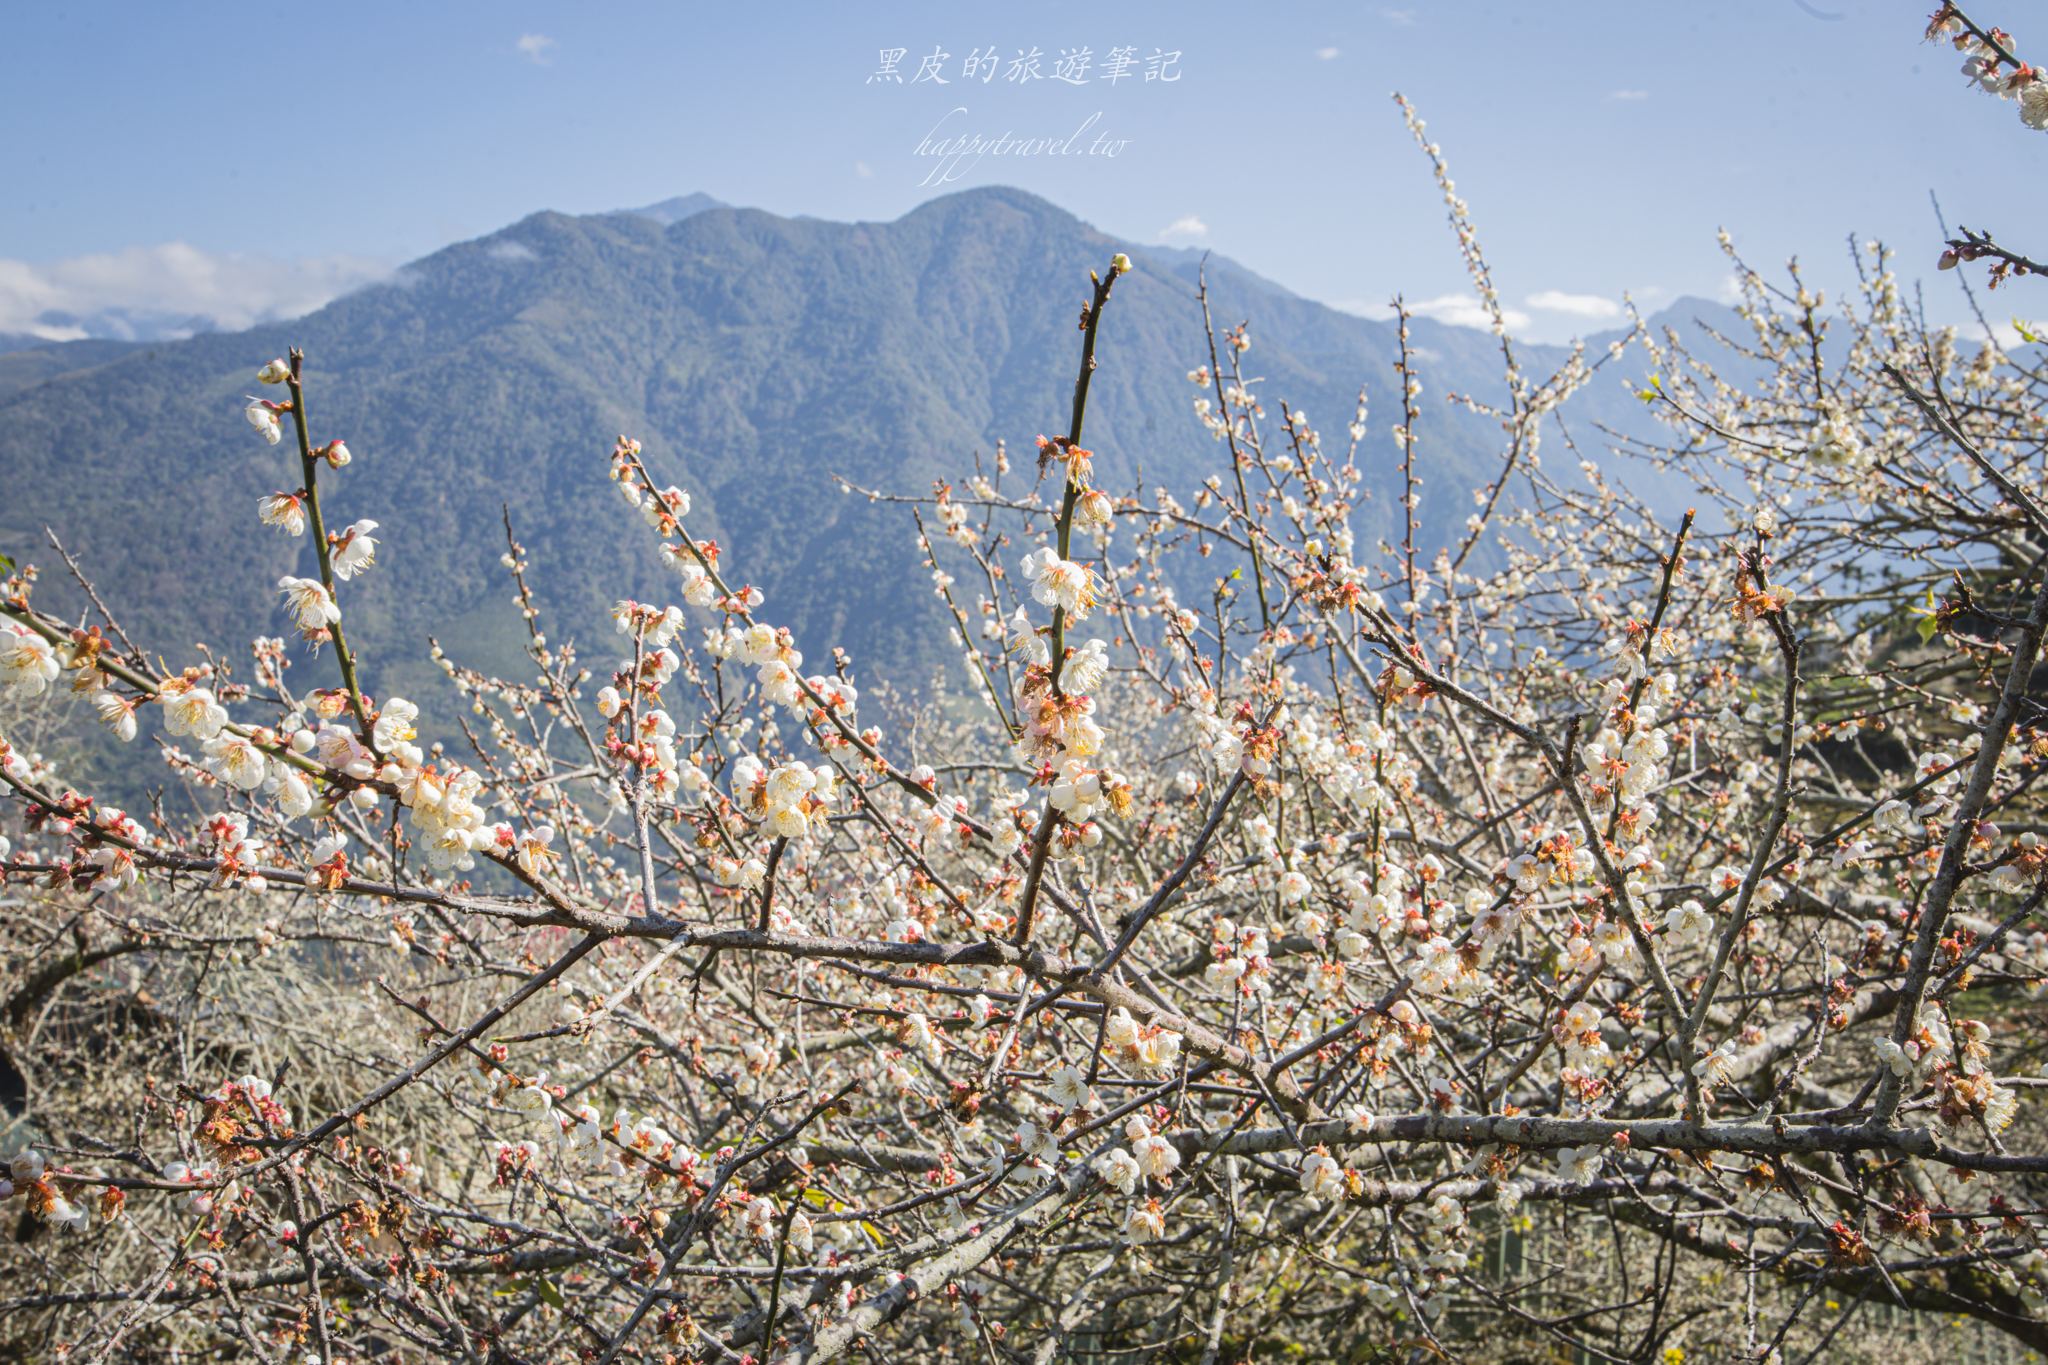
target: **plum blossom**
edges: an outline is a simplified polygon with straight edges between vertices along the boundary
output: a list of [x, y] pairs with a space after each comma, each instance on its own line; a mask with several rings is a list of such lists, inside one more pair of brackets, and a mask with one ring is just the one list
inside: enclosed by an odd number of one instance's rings
[[206, 767], [224, 781], [243, 791], [253, 791], [263, 784], [269, 772], [269, 760], [264, 751], [249, 739], [232, 733], [222, 732], [206, 743]]
[[1049, 1091], [1055, 1103], [1065, 1110], [1091, 1109], [1096, 1105], [1096, 1099], [1093, 1089], [1088, 1085], [1085, 1074], [1076, 1066], [1066, 1065], [1055, 1070], [1050, 1080]]
[[331, 562], [334, 576], [343, 581], [348, 581], [374, 565], [379, 542], [370, 534], [378, 528], [377, 521], [365, 519], [355, 522], [343, 531], [332, 536]]
[[1341, 1200], [1345, 1190], [1345, 1173], [1343, 1167], [1322, 1147], [1303, 1155], [1299, 1175], [1302, 1191], [1312, 1199], [1323, 1201]]
[[27, 627], [10, 622], [0, 622], [0, 684], [19, 697], [37, 697], [57, 681], [62, 669], [55, 650], [43, 636]]
[[280, 408], [266, 400], [251, 398], [244, 412], [247, 421], [268, 444], [277, 445], [282, 439], [279, 417]]
[[102, 689], [93, 693], [90, 702], [98, 718], [115, 736], [124, 742], [133, 741], [138, 729], [135, 703], [108, 689]]
[[286, 576], [278, 580], [277, 587], [300, 629], [309, 633], [319, 633], [341, 620], [340, 609], [324, 585], [315, 580]]
[[1122, 1236], [1127, 1243], [1134, 1245], [1160, 1240], [1165, 1234], [1164, 1213], [1157, 1199], [1150, 1199], [1133, 1206], [1127, 1215], [1122, 1228]]
[[1691, 1067], [1692, 1074], [1701, 1080], [1702, 1084], [1711, 1089], [1726, 1084], [1733, 1079], [1738, 1051], [1736, 1039], [1723, 1040]]
[[1157, 1134], [1148, 1134], [1132, 1142], [1132, 1152], [1141, 1173], [1147, 1178], [1163, 1182], [1179, 1167], [1181, 1160], [1180, 1153], [1171, 1141]]
[[1092, 572], [1087, 566], [1076, 561], [1061, 559], [1052, 548], [1042, 547], [1027, 554], [1022, 561], [1021, 570], [1024, 580], [1031, 585], [1035, 600], [1044, 605], [1063, 609], [1070, 623], [1085, 620], [1096, 602], [1096, 590]]
[[519, 867], [529, 876], [546, 876], [558, 856], [551, 848], [555, 834], [554, 827], [544, 824], [535, 827], [518, 836], [514, 856]]
[[1711, 933], [1714, 922], [1713, 917], [1698, 900], [1689, 898], [1667, 912], [1665, 919], [1666, 930], [1670, 942], [1676, 946], [1704, 941]]
[[1137, 1159], [1121, 1147], [1111, 1149], [1095, 1160], [1091, 1168], [1104, 1182], [1126, 1195], [1134, 1193], [1142, 1173]]
[[259, 499], [259, 518], [262, 524], [277, 527], [293, 537], [303, 534], [307, 524], [307, 517], [303, 501], [297, 493], [276, 492]]
[[219, 734], [228, 722], [228, 713], [218, 702], [210, 689], [196, 686], [174, 688], [168, 687], [158, 695], [164, 710], [165, 732], [174, 737], [186, 736], [203, 741], [209, 741]]

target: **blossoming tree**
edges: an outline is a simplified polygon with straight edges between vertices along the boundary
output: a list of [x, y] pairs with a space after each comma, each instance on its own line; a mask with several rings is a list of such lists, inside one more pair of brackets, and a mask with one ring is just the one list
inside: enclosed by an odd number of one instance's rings
[[[2028, 359], [1921, 324], [1874, 245], [1846, 303], [1739, 267], [1741, 336], [1650, 331], [1536, 376], [1510, 338], [1464, 206], [1412, 112], [1500, 346], [1502, 383], [1500, 464], [1451, 544], [1422, 544], [1415, 514], [1430, 439], [1423, 378], [1400, 319], [1398, 468], [1370, 468], [1364, 404], [1334, 441], [1244, 373], [1249, 328], [1210, 329], [1191, 385], [1219, 472], [1197, 491], [1130, 486], [1133, 454], [1084, 445], [1091, 376], [1115, 360], [1117, 258], [1087, 284], [1073, 394], [1027, 470], [1000, 457], [928, 492], [849, 490], [902, 503], [962, 657], [960, 695], [898, 702], [839, 658], [809, 662], [733, 547], [693, 535], [691, 496], [621, 437], [606, 472], [676, 575], [667, 601], [617, 603], [607, 646], [578, 649], [539, 620], [510, 510], [503, 567], [527, 631], [528, 674], [493, 678], [435, 652], [463, 714], [437, 737], [348, 645], [348, 585], [403, 539], [403, 509], [349, 507], [348, 446], [313, 423], [306, 356], [264, 363], [246, 415], [291, 488], [250, 490], [252, 522], [310, 541], [317, 570], [277, 585], [295, 640], [179, 657], [91, 589], [84, 619], [45, 610], [22, 566], [0, 600], [4, 1040], [18, 1239], [0, 1254], [0, 1341], [94, 1360], [185, 1351], [269, 1360], [1037, 1359], [1115, 1350], [1187, 1360], [1580, 1351], [1589, 1359], [1813, 1357], [1854, 1321], [1919, 1312], [2048, 1349], [2035, 997], [2048, 969], [2039, 649], [2048, 614], [2044, 378]], [[47, 718], [70, 714], [157, 749], [177, 791], [125, 812], [48, 758]], [[1564, 402], [1588, 382], [1637, 387], [1646, 420], [1588, 458]], [[1393, 486], [1396, 512], [1378, 544], [1356, 534], [1370, 487]], [[1634, 470], [1686, 491], [1674, 510], [1628, 492]]]

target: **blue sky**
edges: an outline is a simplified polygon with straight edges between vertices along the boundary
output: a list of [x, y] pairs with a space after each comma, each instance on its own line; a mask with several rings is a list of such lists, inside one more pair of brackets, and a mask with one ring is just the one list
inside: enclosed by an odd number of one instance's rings
[[[2004, 104], [1963, 87], [1953, 52], [1920, 42], [1925, 7], [1836, 0], [1675, 3], [1150, 4], [833, 3], [172, 5], [10, 6], [0, 30], [0, 332], [41, 314], [117, 309], [236, 322], [305, 308], [360, 279], [543, 208], [589, 213], [701, 190], [729, 202], [831, 218], [892, 218], [939, 192], [915, 146], [956, 106], [949, 130], [1062, 138], [1099, 114], [1085, 139], [1122, 140], [1120, 154], [989, 158], [959, 184], [1016, 183], [1130, 239], [1212, 247], [1312, 298], [1370, 313], [1398, 289], [1453, 316], [1466, 285], [1427, 170], [1387, 95], [1398, 87], [1418, 104], [1475, 213], [1504, 297], [1539, 338], [1595, 329], [1626, 289], [1650, 307], [1683, 293], [1714, 295], [1727, 277], [1713, 234], [1724, 225], [1760, 266], [1798, 252], [1824, 281], [1841, 282], [1846, 234], [1886, 237], [1928, 285], [1931, 311], [1960, 318], [1953, 280], [1931, 270], [1939, 242], [1928, 191], [1958, 220], [2021, 243], [2048, 203], [2035, 159], [2048, 146]], [[1086, 46], [1092, 54], [1085, 84], [1050, 80], [1061, 51]], [[883, 48], [903, 48], [904, 84], [868, 81]], [[961, 73], [969, 54], [995, 47], [1002, 67], [986, 85]], [[1112, 85], [1100, 79], [1111, 47], [1135, 48], [1133, 75]], [[1177, 82], [1144, 81], [1144, 57], [1178, 51]], [[1037, 47], [1046, 79], [1007, 81], [1012, 58]], [[948, 85], [907, 83], [924, 57], [939, 50]], [[2025, 15], [1986, 14], [2014, 29], [2027, 56]], [[1993, 315], [2026, 310], [2017, 290]]]

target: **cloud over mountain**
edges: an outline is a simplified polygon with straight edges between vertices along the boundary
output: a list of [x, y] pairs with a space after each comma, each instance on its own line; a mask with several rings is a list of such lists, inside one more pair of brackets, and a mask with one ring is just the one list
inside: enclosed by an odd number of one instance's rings
[[301, 316], [356, 288], [391, 277], [392, 263], [354, 254], [288, 259], [259, 254], [206, 252], [180, 241], [36, 263], [0, 257], [0, 332], [25, 334], [55, 341], [90, 337], [132, 340], [178, 338], [206, 331], [234, 331], [276, 319]]

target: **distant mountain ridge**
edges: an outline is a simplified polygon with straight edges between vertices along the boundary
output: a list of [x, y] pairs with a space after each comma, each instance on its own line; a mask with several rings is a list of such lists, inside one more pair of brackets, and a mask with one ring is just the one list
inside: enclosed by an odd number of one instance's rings
[[[347, 436], [356, 463], [325, 485], [330, 524], [377, 519], [386, 548], [344, 599], [373, 690], [416, 695], [436, 687], [422, 649], [429, 634], [480, 667], [515, 667], [521, 634], [501, 568], [503, 505], [530, 549], [550, 636], [581, 638], [593, 664], [605, 663], [610, 601], [671, 594], [654, 547], [606, 487], [605, 456], [616, 433], [639, 436], [652, 471], [695, 495], [694, 532], [717, 537], [736, 576], [767, 591], [770, 619], [791, 623], [813, 661], [845, 644], [865, 680], [956, 653], [929, 645], [936, 617], [902, 512], [840, 495], [828, 476], [917, 493], [1005, 439], [1026, 472], [1032, 436], [1061, 431], [1079, 349], [1073, 322], [1091, 270], [1123, 250], [1137, 262], [1106, 313], [1086, 435], [1105, 485], [1190, 488], [1228, 466], [1193, 414], [1186, 372], [1207, 359], [1193, 287], [1201, 256], [1114, 238], [1024, 191], [985, 187], [933, 200], [888, 223], [786, 218], [693, 195], [638, 210], [578, 217], [548, 211], [438, 252], [292, 323], [99, 352], [78, 341], [0, 357], [0, 552], [41, 559], [43, 523], [55, 525], [149, 646], [182, 665], [200, 640], [231, 650], [253, 633], [286, 633], [272, 587], [279, 575], [312, 571], [309, 545], [256, 524], [256, 496], [297, 485], [296, 461], [254, 439], [238, 413], [259, 364], [295, 344], [308, 350], [309, 413], [319, 436]], [[1282, 397], [1339, 440], [1363, 384], [1373, 413], [1363, 454], [1377, 495], [1356, 523], [1363, 545], [1389, 530], [1395, 498], [1393, 327], [1313, 304], [1213, 255], [1206, 262], [1217, 325], [1252, 321], [1254, 371], [1276, 422]], [[1497, 426], [1438, 404], [1425, 410], [1423, 529], [1440, 539], [1465, 519], [1464, 490], [1495, 473]], [[1497, 343], [1487, 333], [1416, 320], [1430, 391], [1499, 392]], [[1618, 379], [1606, 378], [1578, 402], [1595, 416], [1635, 407]], [[1523, 347], [1532, 371], [1557, 361], [1562, 348]], [[66, 585], [45, 576], [50, 602], [65, 601]]]
[[[49, 309], [33, 320], [42, 332], [0, 332], [0, 357], [61, 344], [60, 337], [109, 344], [137, 345], [179, 340], [204, 333], [240, 330], [203, 311], [172, 312], [131, 303], [104, 307], [85, 314]], [[667, 227], [694, 214], [728, 205], [699, 191], [620, 213], [648, 219]], [[17, 377], [0, 368], [0, 397], [19, 386]], [[49, 357], [37, 366], [28, 366], [32, 373], [51, 369]]]
[[112, 339], [84, 339], [66, 342], [57, 342], [35, 337], [0, 337], [0, 400], [54, 378], [92, 368], [129, 353], [146, 343]]

